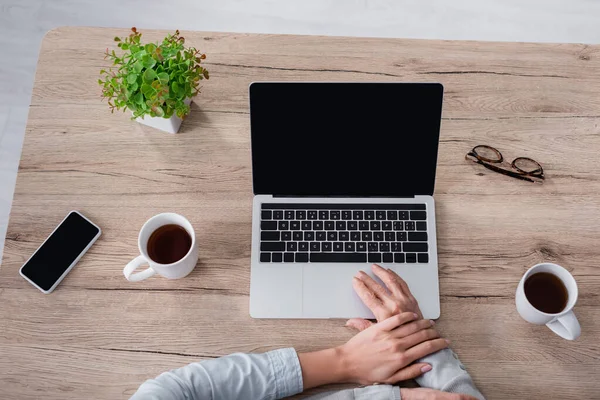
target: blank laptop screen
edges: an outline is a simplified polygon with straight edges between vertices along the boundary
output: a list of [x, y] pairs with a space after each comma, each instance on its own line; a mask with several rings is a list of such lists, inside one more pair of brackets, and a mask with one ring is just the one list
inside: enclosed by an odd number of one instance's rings
[[442, 106], [443, 90], [442, 84], [428, 83], [259, 83], [250, 85], [250, 101], [253, 185], [255, 194], [299, 196], [393, 196], [433, 195]]

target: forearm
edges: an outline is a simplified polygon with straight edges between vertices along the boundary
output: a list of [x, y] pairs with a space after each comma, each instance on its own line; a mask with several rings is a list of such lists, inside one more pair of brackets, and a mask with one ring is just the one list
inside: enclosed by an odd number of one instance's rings
[[424, 362], [432, 365], [432, 370], [416, 378], [417, 383], [423, 387], [449, 392], [467, 394], [475, 397], [479, 399], [485, 399], [475, 386], [473, 381], [466, 369], [452, 350], [448, 348], [437, 352], [418, 360], [418, 362]]
[[343, 359], [338, 348], [329, 349], [308, 353], [303, 353], [298, 355], [302, 371], [303, 390], [307, 390], [311, 388], [328, 384], [344, 382], [348, 379]]
[[298, 358], [294, 349], [281, 349], [262, 354], [235, 354], [217, 359], [193, 363], [181, 368], [164, 373], [156, 378], [144, 382], [132, 397], [133, 400], [163, 400], [226, 399], [278, 399], [302, 392], [302, 375]]

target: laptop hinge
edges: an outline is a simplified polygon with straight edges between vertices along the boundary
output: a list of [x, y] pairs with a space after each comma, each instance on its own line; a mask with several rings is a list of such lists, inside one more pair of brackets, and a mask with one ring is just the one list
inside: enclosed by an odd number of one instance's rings
[[273, 198], [330, 198], [355, 198], [359, 199], [372, 198], [413, 198], [416, 196], [400, 196], [396, 195], [386, 196], [349, 196], [337, 195], [333, 196], [305, 195], [273, 195]]

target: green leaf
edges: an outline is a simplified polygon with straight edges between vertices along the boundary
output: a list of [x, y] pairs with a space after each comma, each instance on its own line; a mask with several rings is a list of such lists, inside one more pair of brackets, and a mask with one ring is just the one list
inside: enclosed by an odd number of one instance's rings
[[151, 82], [158, 77], [155, 71], [151, 69], [147, 69], [144, 73], [143, 75], [144, 81], [149, 82]]
[[135, 82], [128, 87], [128, 90], [131, 92], [136, 92], [139, 87], [138, 83], [136, 82]]
[[138, 61], [133, 64], [133, 69], [134, 67], [135, 72], [139, 74], [143, 70], [144, 66], [142, 62], [140, 61]]
[[151, 57], [151, 56], [147, 54], [142, 57], [142, 60], [144, 67], [148, 68], [152, 68], [156, 64], [156, 60]]
[[164, 72], [160, 72], [158, 75], [158, 79], [162, 82], [161, 83], [165, 84], [167, 83], [169, 79], [169, 75], [168, 74]]
[[152, 43], [149, 43], [144, 46], [145, 49], [148, 54], [153, 54], [156, 49], [156, 45]]
[[171, 89], [174, 93], [174, 94], [178, 95], [180, 93], [181, 89], [181, 88], [177, 82], [173, 82], [171, 85]]
[[145, 83], [143, 83], [141, 87], [141, 93], [145, 96], [143, 97], [150, 98], [155, 92], [155, 91], [149, 84]]
[[120, 42], [122, 40], [118, 37], [114, 37], [114, 41], [116, 42]]
[[141, 105], [144, 103], [144, 97], [141, 92], [139, 92], [135, 94], [132, 99], [136, 104]]
[[130, 85], [131, 84], [135, 83], [137, 79], [137, 75], [132, 73], [127, 76], [127, 81]]

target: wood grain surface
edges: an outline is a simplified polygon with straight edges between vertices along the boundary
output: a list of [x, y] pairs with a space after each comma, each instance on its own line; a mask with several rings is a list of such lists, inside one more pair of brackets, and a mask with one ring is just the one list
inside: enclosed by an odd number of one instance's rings
[[[250, 239], [252, 198], [247, 87], [251, 81], [433, 81], [445, 84], [445, 97], [435, 196], [436, 202], [442, 314], [437, 326], [453, 345], [487, 399], [597, 399], [600, 392], [600, 307], [600, 173], [597, 168], [600, 143], [600, 47], [590, 45], [473, 42], [185, 32], [186, 42], [207, 53], [206, 66], [211, 74], [177, 136], [163, 133], [130, 121], [128, 114], [111, 115], [96, 82], [99, 70], [106, 66], [102, 53], [124, 29], [62, 28], [47, 33], [40, 55], [0, 277], [0, 398], [22, 399], [124, 398], [132, 394], [143, 380], [192, 361], [238, 352], [259, 352], [290, 345], [303, 352], [343, 343], [352, 335], [341, 320], [253, 320], [248, 313]], [[187, 279], [171, 281], [156, 276], [139, 284], [125, 281], [122, 267], [137, 254], [137, 232], [146, 219], [164, 210], [182, 213], [194, 224], [200, 246], [200, 263]], [[541, 261], [555, 261], [571, 271], [579, 283], [579, 301], [575, 309], [582, 326], [582, 337], [573, 343], [559, 338], [546, 328], [525, 323], [514, 309], [514, 291], [525, 269]], [[103, 228], [103, 235], [53, 294], [45, 296], [17, 275], [20, 266], [71, 209], [80, 210]], [[543, 165], [548, 179], [541, 185], [515, 180], [466, 161], [463, 156], [476, 144], [494, 145], [510, 160], [520, 155], [534, 158]], [[145, 39], [159, 40], [165, 31], [143, 31]]]

